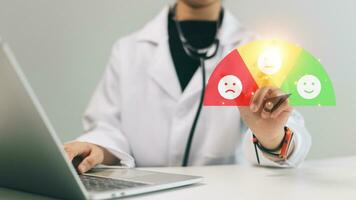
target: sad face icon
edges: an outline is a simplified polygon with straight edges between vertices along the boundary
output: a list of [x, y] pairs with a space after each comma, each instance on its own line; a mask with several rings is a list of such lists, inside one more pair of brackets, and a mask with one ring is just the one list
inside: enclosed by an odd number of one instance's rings
[[218, 86], [218, 90], [220, 95], [224, 98], [230, 100], [237, 98], [241, 93], [242, 91], [242, 84], [239, 78], [233, 75], [227, 75], [220, 79]]

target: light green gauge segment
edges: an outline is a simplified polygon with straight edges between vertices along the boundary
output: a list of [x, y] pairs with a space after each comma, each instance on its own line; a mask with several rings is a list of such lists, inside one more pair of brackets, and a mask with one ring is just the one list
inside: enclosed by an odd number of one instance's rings
[[295, 63], [292, 69], [283, 83], [281, 89], [287, 93], [291, 93], [292, 94], [289, 99], [290, 105], [304, 106], [311, 105], [327, 106], [331, 106], [336, 105], [336, 101], [335, 94], [331, 81], [327, 73], [324, 69], [321, 63], [316, 59], [309, 53], [307, 51], [303, 50], [300, 54]]

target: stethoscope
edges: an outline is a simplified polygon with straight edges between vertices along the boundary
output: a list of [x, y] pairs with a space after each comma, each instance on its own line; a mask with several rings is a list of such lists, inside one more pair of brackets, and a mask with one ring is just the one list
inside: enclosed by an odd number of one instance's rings
[[189, 44], [188, 40], [184, 36], [180, 23], [176, 18], [176, 6], [173, 6], [170, 10], [172, 16], [175, 23], [178, 34], [184, 50], [187, 55], [192, 58], [200, 61], [200, 65], [202, 68], [202, 92], [200, 98], [199, 105], [190, 130], [186, 146], [182, 163], [182, 166], [188, 166], [189, 157], [193, 139], [194, 134], [196, 127], [202, 108], [205, 92], [205, 86], [206, 78], [205, 71], [206, 71], [205, 67], [205, 63], [204, 61], [213, 57], [217, 54], [219, 47], [219, 39], [217, 38], [220, 28], [220, 24], [222, 20], [224, 11], [222, 8], [221, 10], [219, 18], [216, 24], [217, 25], [216, 29], [215, 38], [212, 44], [205, 48], [198, 49]]

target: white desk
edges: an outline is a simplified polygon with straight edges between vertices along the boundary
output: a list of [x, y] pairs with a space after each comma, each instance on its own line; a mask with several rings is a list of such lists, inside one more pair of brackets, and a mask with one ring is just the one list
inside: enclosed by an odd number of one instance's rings
[[[337, 200], [356, 199], [356, 157], [349, 157], [345, 158], [339, 158], [316, 161], [309, 161], [304, 163], [300, 168], [294, 169], [284, 169], [266, 168], [242, 166], [215, 166], [199, 167], [177, 168], [148, 168], [152, 170], [167, 172], [197, 175], [205, 177], [205, 181], [201, 184], [142, 195], [126, 198], [124, 199], [151, 200], [174, 200], [205, 199], [203, 200], [231, 199], [235, 200], [244, 199], [261, 200], [278, 199], [299, 200], [303, 199], [324, 200]], [[39, 196], [6, 189], [0, 187], [0, 199], [49, 199], [44, 197]]]

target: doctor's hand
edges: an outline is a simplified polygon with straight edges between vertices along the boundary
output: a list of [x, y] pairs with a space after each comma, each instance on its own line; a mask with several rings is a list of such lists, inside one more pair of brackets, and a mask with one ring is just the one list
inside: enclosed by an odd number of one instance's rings
[[[72, 142], [70, 143], [64, 144], [64, 149], [69, 159], [73, 164], [77, 166], [77, 171], [80, 173], [84, 173], [99, 164], [109, 164], [107, 165], [113, 164], [118, 162], [118, 159], [109, 152], [104, 148], [94, 144], [85, 142]], [[79, 163], [74, 163], [78, 161], [78, 157], [79, 159]]]
[[279, 107], [272, 112], [268, 112], [274, 107], [272, 103], [265, 100], [267, 99], [285, 94], [280, 89], [273, 87], [262, 87], [256, 91], [251, 101], [250, 106], [239, 107], [240, 114], [245, 123], [252, 131], [255, 135], [259, 141], [265, 148], [272, 149], [276, 148], [280, 144], [283, 139], [284, 135], [284, 127], [293, 109], [288, 103], [288, 100], [284, 101]]

